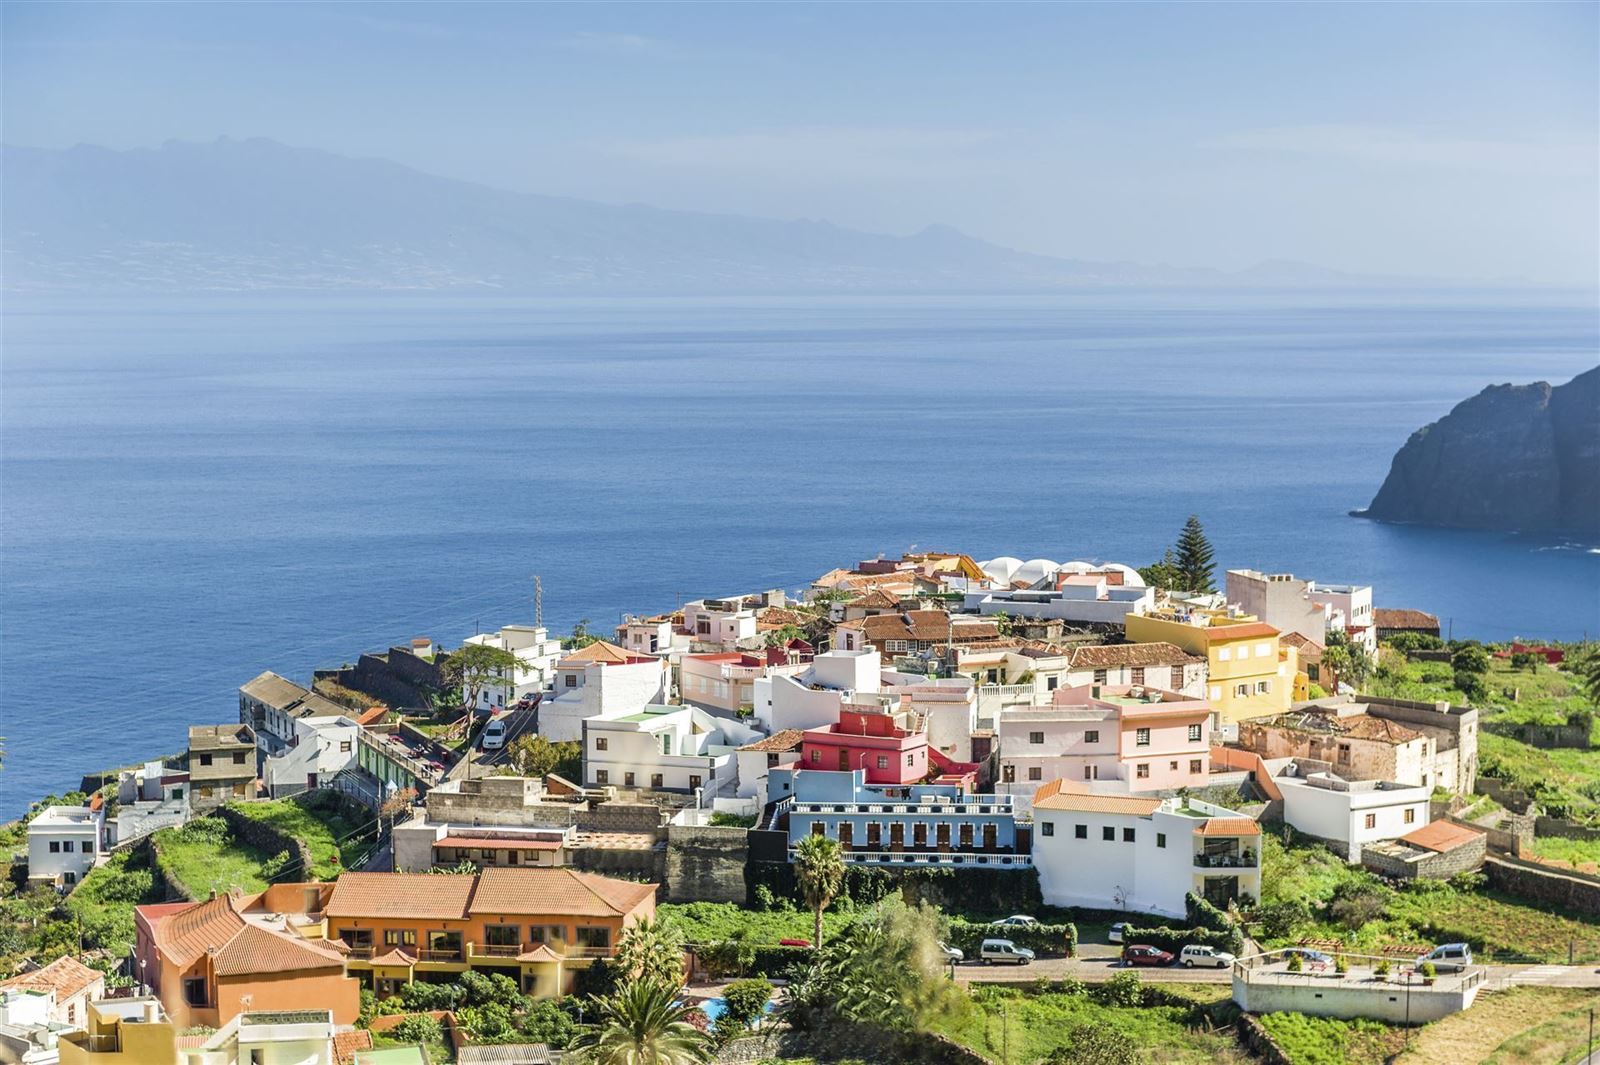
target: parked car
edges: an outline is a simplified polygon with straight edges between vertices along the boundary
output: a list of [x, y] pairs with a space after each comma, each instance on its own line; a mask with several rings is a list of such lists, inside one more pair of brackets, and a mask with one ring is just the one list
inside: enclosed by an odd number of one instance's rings
[[1305, 963], [1327, 966], [1333, 964], [1334, 960], [1332, 956], [1317, 950], [1306, 948], [1289, 948], [1282, 953], [1286, 961], [1290, 956], [1298, 956]]
[[504, 719], [496, 718], [489, 721], [485, 726], [481, 735], [481, 747], [485, 750], [491, 750], [498, 749], [504, 746], [507, 734], [507, 725]]
[[1179, 962], [1186, 967], [1204, 967], [1229, 968], [1236, 960], [1233, 954], [1209, 946], [1195, 945], [1188, 945], [1183, 947], [1179, 953]]
[[1173, 954], [1149, 945], [1133, 945], [1124, 947], [1122, 954], [1122, 959], [1125, 964], [1133, 966], [1163, 966], [1170, 965], [1174, 959]]
[[1122, 943], [1124, 940], [1124, 932], [1128, 925], [1124, 922], [1119, 922], [1111, 925], [1108, 935], [1109, 942], [1116, 943]]
[[1025, 965], [1035, 959], [1035, 953], [1030, 949], [1017, 946], [1011, 940], [995, 938], [984, 940], [981, 945], [980, 958], [984, 964], [1005, 963]]
[[1425, 963], [1432, 963], [1437, 971], [1461, 972], [1473, 964], [1473, 956], [1470, 946], [1465, 943], [1451, 943], [1438, 946], [1432, 951], [1418, 958], [1415, 965], [1419, 968]]
[[953, 962], [958, 963], [964, 961], [964, 952], [958, 948], [956, 948], [944, 943], [939, 943], [938, 947], [946, 962]]
[[1027, 915], [1013, 915], [998, 921], [994, 922], [994, 925], [1016, 927], [1025, 927], [1037, 925], [1040, 923], [1037, 918]]

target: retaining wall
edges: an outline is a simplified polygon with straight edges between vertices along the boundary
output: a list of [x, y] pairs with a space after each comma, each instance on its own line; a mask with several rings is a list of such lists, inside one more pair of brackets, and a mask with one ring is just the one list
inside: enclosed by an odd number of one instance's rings
[[669, 900], [676, 902], [703, 901], [745, 903], [747, 895], [745, 869], [749, 855], [747, 830], [733, 827], [669, 825], [667, 832], [666, 876]]
[[1499, 856], [1490, 856], [1483, 865], [1491, 887], [1520, 897], [1565, 908], [1595, 917], [1600, 917], [1600, 879], [1571, 871], [1554, 869], [1515, 859]]

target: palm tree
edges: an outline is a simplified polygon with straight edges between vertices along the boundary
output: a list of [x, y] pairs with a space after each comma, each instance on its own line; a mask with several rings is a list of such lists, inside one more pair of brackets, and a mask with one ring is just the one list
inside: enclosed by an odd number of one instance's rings
[[845, 872], [845, 866], [838, 841], [826, 836], [812, 835], [804, 838], [796, 848], [795, 872], [807, 904], [813, 908], [815, 917], [813, 946], [820, 949], [823, 938], [823, 912], [841, 890]]
[[572, 1056], [586, 1065], [699, 1065], [712, 1059], [712, 1051], [705, 1036], [684, 1019], [685, 1008], [675, 1002], [677, 991], [652, 981], [642, 979], [610, 996], [596, 1000], [599, 1013], [597, 1023], [587, 1026], [573, 1046]]
[[684, 980], [683, 950], [684, 946], [683, 935], [679, 929], [661, 919], [654, 920], [646, 918], [638, 921], [624, 931], [619, 942], [615, 962], [626, 979], [652, 982], [671, 988], [682, 988]]

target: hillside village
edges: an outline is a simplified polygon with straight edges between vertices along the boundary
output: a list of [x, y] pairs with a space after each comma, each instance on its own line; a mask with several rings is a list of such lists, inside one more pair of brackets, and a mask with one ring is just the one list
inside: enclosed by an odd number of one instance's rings
[[607, 1061], [606, 1032], [658, 1008], [665, 1060], [1015, 1062], [1443, 1062], [1566, 1061], [1600, 992], [1600, 767], [1593, 713], [1600, 683], [1589, 647], [1451, 640], [1417, 603], [1380, 607], [1382, 589], [1241, 568], [1219, 573], [1193, 519], [1173, 551], [1152, 566], [911, 551], [831, 569], [800, 590], [750, 590], [623, 617], [612, 630], [553, 635], [536, 616], [445, 648], [423, 635], [297, 680], [265, 669], [184, 736], [129, 736], [129, 754], [182, 748], [92, 779], [6, 829], [12, 864], [0, 936], [0, 1061], [31, 1065]]

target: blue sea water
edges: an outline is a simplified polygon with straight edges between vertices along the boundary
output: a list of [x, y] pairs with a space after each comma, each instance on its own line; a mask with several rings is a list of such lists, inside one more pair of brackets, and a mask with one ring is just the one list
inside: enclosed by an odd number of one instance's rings
[[1161, 553], [1191, 511], [1201, 515], [1221, 563], [1374, 584], [1378, 603], [1435, 611], [1462, 637], [1580, 636], [1600, 630], [1600, 555], [1580, 546], [1511, 536], [1380, 525], [1346, 516], [1371, 498], [1406, 435], [1491, 382], [1567, 379], [1597, 361], [1596, 307], [1580, 298], [1444, 293], [1397, 298], [1368, 295], [1096, 293], [1045, 297], [530, 301], [385, 297], [8, 302], [0, 368], [0, 650], [0, 816], [99, 769], [182, 748], [187, 723], [236, 720], [236, 686], [266, 668], [295, 677], [423, 633], [447, 641], [532, 615], [532, 575], [543, 576], [546, 622], [564, 631], [581, 618], [604, 629], [622, 612], [667, 609], [690, 597], [802, 584], [825, 569], [914, 545], [1025, 557], [1098, 557], [1140, 565]]

